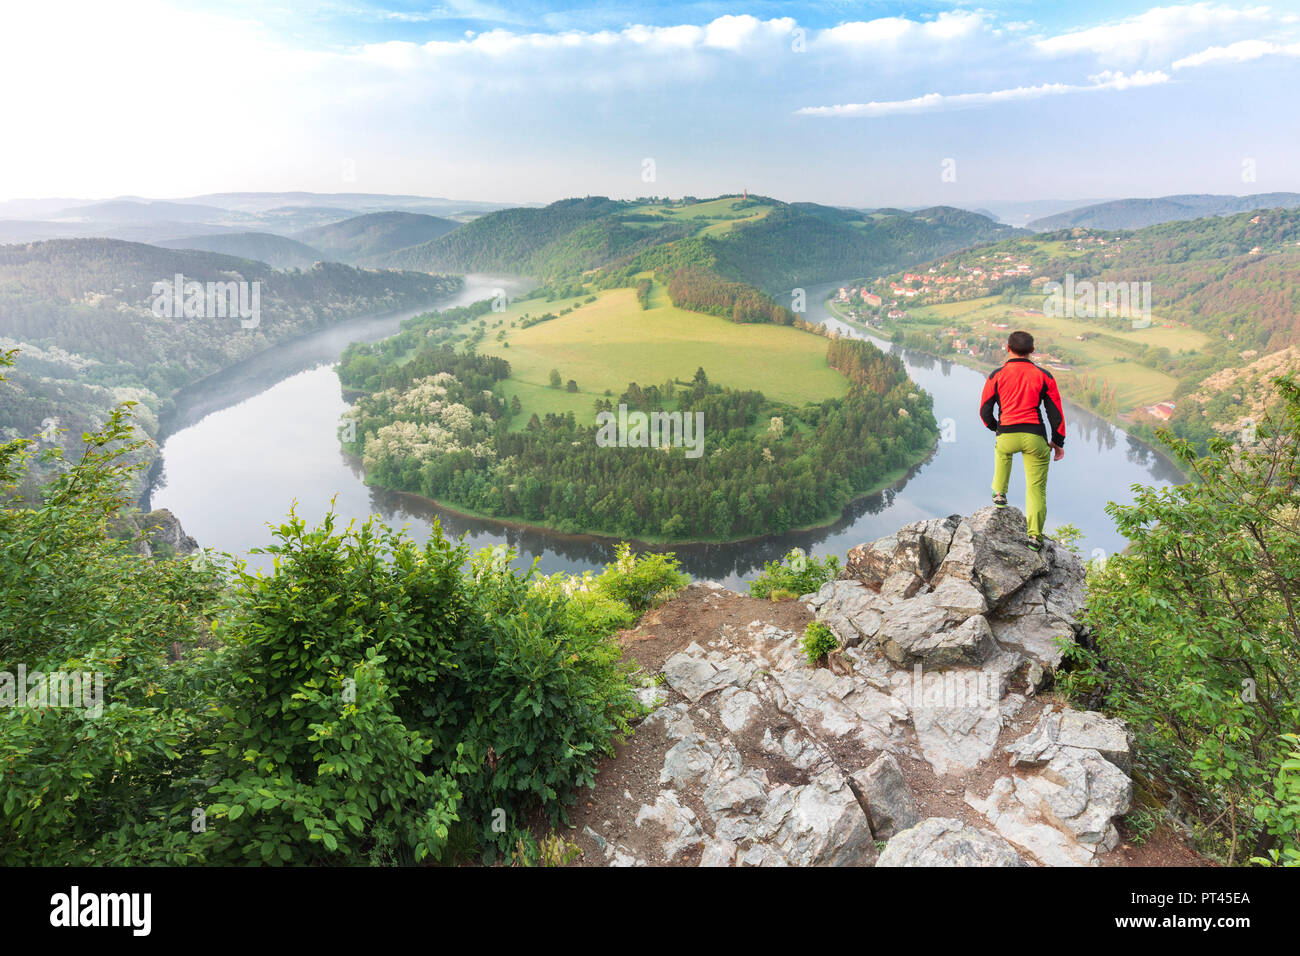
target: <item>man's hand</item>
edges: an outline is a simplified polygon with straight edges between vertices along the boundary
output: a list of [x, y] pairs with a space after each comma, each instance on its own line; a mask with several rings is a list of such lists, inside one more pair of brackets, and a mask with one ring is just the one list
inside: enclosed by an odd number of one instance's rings
[[1054, 449], [1053, 460], [1058, 461], [1062, 460], [1065, 454], [1062, 446], [1054, 444], [1050, 447]]

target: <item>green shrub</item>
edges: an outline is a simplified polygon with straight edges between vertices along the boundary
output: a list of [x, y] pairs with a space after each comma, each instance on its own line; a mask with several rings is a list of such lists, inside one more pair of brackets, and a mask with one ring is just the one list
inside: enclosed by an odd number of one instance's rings
[[834, 580], [840, 570], [840, 563], [837, 556], [831, 555], [821, 559], [806, 554], [797, 548], [788, 553], [782, 561], [766, 563], [762, 572], [749, 586], [750, 596], [761, 599], [768, 598], [775, 592], [785, 592], [798, 596], [815, 592], [829, 581]]
[[[337, 532], [332, 514], [312, 530], [293, 514], [275, 532], [273, 571], [258, 576], [211, 561], [148, 560], [131, 553], [109, 533], [124, 504], [134, 443], [126, 410], [118, 410], [30, 509], [7, 502], [0, 511], [0, 654], [33, 670], [89, 670], [105, 675], [102, 712], [35, 706], [0, 706], [0, 864], [360, 864], [411, 863], [491, 850], [509, 853], [535, 817], [560, 822], [576, 789], [592, 783], [597, 765], [640, 710], [611, 631], [634, 620], [632, 609], [599, 590], [589, 575], [572, 594], [514, 572], [491, 552], [474, 557], [436, 528], [423, 547], [373, 521]], [[631, 574], [610, 576], [636, 598], [666, 589], [663, 559], [635, 562]], [[0, 483], [11, 489], [24, 479], [32, 442], [0, 442]]]
[[[255, 710], [224, 706], [219, 711], [231, 721], [213, 753], [213, 766], [228, 770], [247, 764], [237, 776], [220, 779], [209, 791], [218, 800], [206, 809], [216, 824], [200, 836], [208, 860], [239, 860], [250, 863], [310, 863], [332, 859], [358, 863], [382, 849], [405, 864], [440, 857], [461, 797], [452, 775], [442, 770], [424, 771], [431, 743], [410, 730], [394, 712], [392, 688], [383, 681], [384, 658], [371, 647], [366, 660], [351, 668], [349, 685], [338, 675], [322, 687], [306, 684], [286, 702], [287, 711], [280, 715], [257, 714]], [[249, 718], [261, 731], [260, 737], [244, 733]]]
[[217, 825], [208, 858], [224, 859], [232, 854], [264, 860], [361, 862], [372, 857], [381, 832], [389, 853], [402, 863], [440, 857], [458, 820], [470, 845], [508, 853], [534, 811], [558, 823], [575, 788], [592, 784], [598, 760], [627, 729], [637, 707], [617, 645], [583, 606], [511, 569], [496, 551], [482, 551], [463, 572], [469, 553], [436, 530], [423, 547], [373, 521], [335, 533], [331, 514], [313, 531], [292, 515], [276, 532], [276, 568], [271, 576], [241, 575], [240, 598], [227, 626], [229, 642], [239, 647], [235, 684], [224, 695], [222, 732], [212, 768], [226, 770], [215, 790]]
[[804, 654], [809, 663], [814, 665], [823, 658], [838, 648], [839, 644], [835, 635], [827, 625], [820, 621], [813, 621], [808, 624], [801, 642], [801, 646]]
[[552, 596], [568, 598], [573, 627], [601, 635], [611, 634], [634, 625], [638, 616], [625, 602], [616, 599], [597, 589], [595, 577], [590, 570], [580, 575], [569, 575], [560, 573], [547, 577], [536, 577], [534, 587]]
[[1200, 819], [1219, 829], [1230, 863], [1249, 858], [1293, 859], [1300, 850], [1300, 804], [1293, 758], [1284, 736], [1300, 726], [1300, 607], [1294, 599], [1300, 574], [1300, 389], [1292, 379], [1275, 379], [1283, 407], [1257, 428], [1258, 441], [1242, 449], [1213, 438], [1209, 457], [1198, 458], [1192, 445], [1161, 433], [1196, 480], [1172, 488], [1137, 488], [1134, 504], [1107, 506], [1131, 547], [1090, 572], [1086, 617], [1096, 636], [1096, 648], [1069, 648], [1073, 671], [1060, 675], [1066, 691], [1128, 720], [1137, 737], [1136, 755], [1142, 772], [1183, 794]]
[[634, 555], [626, 541], [616, 547], [616, 558], [595, 581], [597, 591], [612, 599], [626, 603], [629, 608], [639, 613], [653, 606], [690, 582], [688, 576], [681, 572], [679, 564], [673, 553], [662, 553]]
[[1077, 556], [1081, 553], [1078, 544], [1084, 537], [1082, 530], [1072, 523], [1066, 523], [1056, 527], [1049, 536], [1059, 544]]
[[[191, 809], [201, 801], [200, 750], [211, 737], [208, 679], [220, 667], [215, 655], [196, 646], [208, 641], [207, 616], [216, 606], [220, 580], [216, 564], [200, 569], [183, 562], [143, 560], [111, 535], [113, 520], [128, 503], [124, 493], [138, 466], [128, 463], [142, 445], [133, 435], [128, 406], [114, 411], [101, 431], [84, 437], [84, 452], [77, 460], [64, 462], [58, 448], [43, 454], [62, 471], [41, 488], [40, 500], [13, 502], [9, 496], [24, 481], [35, 456], [33, 443], [22, 438], [0, 444], [0, 637], [0, 668], [9, 671], [91, 673], [85, 707], [42, 707], [10, 698], [0, 709], [0, 865], [80, 865], [181, 864], [198, 859], [191, 838]], [[185, 667], [175, 666], [168, 659], [177, 647], [185, 651]], [[0, 681], [0, 696], [17, 694], [15, 685]], [[0, 355], [0, 368], [12, 362]]]
[[[1280, 765], [1279, 772], [1274, 783], [1274, 806], [1256, 810], [1256, 819], [1270, 828], [1270, 832], [1295, 835], [1300, 833], [1300, 734], [1288, 733], [1280, 736], [1290, 747], [1289, 753]], [[1284, 840], [1277, 846], [1268, 848], [1266, 857], [1254, 857], [1252, 862], [1268, 865], [1280, 865], [1290, 867], [1300, 867], [1300, 840]]]
[[231, 674], [216, 706], [223, 723], [208, 754], [207, 775], [215, 780], [208, 817], [216, 822], [200, 838], [210, 861], [307, 863], [333, 861], [355, 863], [368, 859], [381, 831], [402, 863], [439, 858], [460, 800], [455, 778], [462, 768], [433, 751], [435, 725], [426, 709], [429, 687], [456, 672], [455, 645], [463, 621], [474, 614], [459, 568], [463, 555], [436, 532], [423, 550], [372, 520], [336, 535], [332, 513], [312, 531], [292, 511], [288, 522], [274, 531], [276, 564], [270, 576], [238, 573], [232, 609], [218, 630], [230, 655]]

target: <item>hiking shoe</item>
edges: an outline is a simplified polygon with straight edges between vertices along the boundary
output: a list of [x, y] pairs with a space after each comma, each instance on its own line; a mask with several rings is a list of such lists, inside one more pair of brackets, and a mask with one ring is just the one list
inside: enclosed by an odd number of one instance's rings
[[993, 503], [996, 507], [1001, 508], [1007, 507], [1007, 497], [1005, 493], [995, 493], [992, 497]]
[[1043, 538], [1040, 536], [1030, 536], [1027, 542], [1028, 546], [1031, 551], [1037, 552], [1041, 551], [1043, 544]]

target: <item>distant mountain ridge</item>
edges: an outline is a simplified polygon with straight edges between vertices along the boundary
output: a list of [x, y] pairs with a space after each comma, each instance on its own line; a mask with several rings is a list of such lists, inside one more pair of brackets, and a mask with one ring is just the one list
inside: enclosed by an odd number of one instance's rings
[[1183, 221], [1270, 208], [1293, 208], [1300, 205], [1300, 193], [1277, 192], [1242, 196], [1207, 194], [1189, 194], [1150, 198], [1132, 198], [1090, 205], [1034, 220], [1027, 227], [1041, 232], [1076, 227], [1103, 229], [1136, 229], [1171, 221]]
[[263, 262], [277, 269], [299, 268], [310, 269], [317, 261], [329, 261], [332, 257], [304, 243], [272, 233], [256, 232], [222, 233], [187, 237], [156, 242], [157, 246], [168, 249], [184, 249], [205, 251]]
[[87, 219], [97, 222], [129, 222], [166, 220], [182, 222], [207, 222], [233, 219], [232, 210], [193, 203], [122, 199], [66, 208], [58, 211], [52, 218], [59, 219]]
[[1015, 235], [1018, 230], [964, 210], [940, 206], [909, 213], [898, 210], [861, 211], [809, 203], [787, 203], [765, 197], [736, 195], [707, 200], [643, 203], [592, 196], [562, 200], [541, 208], [514, 208], [487, 214], [440, 238], [378, 258], [377, 264], [406, 269], [459, 272], [496, 271], [556, 279], [599, 268], [627, 273], [691, 265], [713, 268], [721, 275], [769, 291], [907, 264], [971, 244]]
[[[147, 242], [186, 240], [199, 235], [222, 233], [270, 233], [301, 241], [300, 232], [367, 215], [398, 212], [457, 224], [488, 212], [512, 207], [517, 204], [408, 195], [293, 192], [236, 192], [170, 199], [152, 199], [135, 196], [119, 196], [108, 199], [20, 199], [0, 201], [0, 244], [59, 238], [108, 238]], [[398, 230], [391, 240], [374, 233], [369, 241], [323, 250], [344, 261], [386, 253], [406, 245], [422, 242], [454, 227], [425, 223], [430, 229]]]
[[362, 264], [401, 249], [433, 240], [461, 226], [457, 221], [419, 213], [396, 210], [370, 213], [293, 233], [293, 238], [321, 251], [327, 257], [355, 264]]

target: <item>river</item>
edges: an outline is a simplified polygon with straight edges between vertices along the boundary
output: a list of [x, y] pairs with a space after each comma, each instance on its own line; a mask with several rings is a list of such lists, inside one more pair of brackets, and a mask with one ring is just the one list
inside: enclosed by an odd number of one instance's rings
[[[283, 521], [292, 505], [310, 526], [333, 506], [342, 523], [377, 513], [391, 526], [407, 525], [414, 539], [425, 541], [436, 518], [450, 535], [462, 535], [476, 548], [505, 544], [518, 550], [517, 567], [539, 559], [543, 573], [597, 568], [612, 559], [614, 541], [518, 527], [457, 515], [416, 496], [368, 488], [357, 465], [343, 454], [335, 432], [346, 407], [333, 366], [349, 341], [375, 341], [391, 335], [415, 312], [357, 319], [279, 346], [182, 391], [162, 427], [160, 463], [143, 504], [171, 510], [201, 546], [247, 558], [250, 568], [269, 569], [269, 555], [250, 555], [249, 550], [274, 543], [269, 527]], [[983, 374], [955, 363], [895, 347], [913, 380], [933, 395], [936, 419], [953, 419], [947, 440], [892, 488], [856, 501], [839, 520], [823, 528], [731, 544], [683, 545], [673, 548], [691, 576], [735, 587], [796, 546], [816, 554], [839, 553], [918, 519], [972, 511], [989, 503], [993, 436], [980, 424], [977, 409]], [[1082, 529], [1085, 555], [1096, 549], [1109, 553], [1125, 546], [1103, 509], [1108, 501], [1131, 502], [1131, 484], [1162, 485], [1180, 480], [1172, 464], [1148, 446], [1086, 410], [1067, 404], [1067, 456], [1050, 471], [1048, 530], [1067, 521]], [[514, 295], [528, 284], [517, 278], [470, 275], [460, 293], [435, 307], [469, 304], [501, 288]], [[808, 289], [808, 317], [864, 338], [829, 314], [823, 300], [836, 283]], [[1023, 474], [1016, 466], [1009, 495], [1012, 504], [1023, 506]]]

